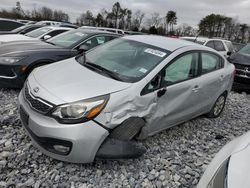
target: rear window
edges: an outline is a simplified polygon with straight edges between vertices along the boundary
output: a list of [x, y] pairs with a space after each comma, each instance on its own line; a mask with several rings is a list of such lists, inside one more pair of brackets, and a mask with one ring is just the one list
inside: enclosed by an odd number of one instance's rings
[[214, 44], [215, 50], [220, 51], [225, 51], [225, 48], [223, 43], [221, 42], [223, 41], [214, 41]]

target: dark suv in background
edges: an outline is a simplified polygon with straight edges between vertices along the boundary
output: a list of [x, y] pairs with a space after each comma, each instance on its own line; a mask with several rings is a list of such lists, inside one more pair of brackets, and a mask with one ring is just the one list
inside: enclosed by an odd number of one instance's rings
[[19, 27], [23, 26], [24, 24], [20, 22], [14, 21], [15, 20], [1, 19], [0, 17], [0, 31], [10, 31]]
[[229, 61], [235, 65], [236, 69], [236, 71], [234, 83], [234, 88], [235, 90], [239, 90], [250, 91], [250, 44], [248, 44], [237, 52], [238, 53], [234, 53], [229, 59]]

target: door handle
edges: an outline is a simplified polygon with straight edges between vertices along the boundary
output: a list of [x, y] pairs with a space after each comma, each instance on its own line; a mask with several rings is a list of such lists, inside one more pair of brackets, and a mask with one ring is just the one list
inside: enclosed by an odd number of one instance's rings
[[197, 91], [201, 88], [197, 85], [196, 84], [192, 90], [194, 92], [199, 92]]
[[220, 78], [221, 81], [225, 80], [224, 79], [224, 75], [221, 75]]

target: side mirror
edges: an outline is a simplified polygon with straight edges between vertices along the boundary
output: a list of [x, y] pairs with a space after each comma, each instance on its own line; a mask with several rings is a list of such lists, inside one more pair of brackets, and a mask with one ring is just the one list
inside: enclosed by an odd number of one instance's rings
[[51, 36], [50, 35], [46, 35], [42, 38], [45, 40], [47, 40], [51, 38]]
[[80, 46], [79, 46], [78, 50], [82, 52], [85, 52], [89, 50], [90, 48], [88, 45], [84, 44]]
[[155, 89], [160, 88], [161, 78], [161, 77], [162, 76], [158, 75], [152, 80], [151, 80], [150, 84], [153, 89]]
[[231, 56], [232, 54], [231, 50], [230, 52], [229, 50], [227, 53], [227, 56]]

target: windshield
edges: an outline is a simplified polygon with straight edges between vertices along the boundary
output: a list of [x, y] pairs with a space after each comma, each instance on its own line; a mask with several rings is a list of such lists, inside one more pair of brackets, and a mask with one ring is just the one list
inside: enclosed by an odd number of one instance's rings
[[52, 30], [51, 28], [41, 28], [27, 33], [24, 35], [34, 38], [39, 38], [39, 37], [44, 35], [46, 33]]
[[63, 47], [68, 48], [76, 44], [82, 40], [83, 38], [87, 36], [87, 34], [82, 30], [72, 30], [72, 31], [59, 35], [47, 41], [50, 42], [58, 46], [59, 46]]
[[250, 56], [250, 44], [247, 45], [240, 50], [239, 51], [238, 53], [245, 55], [246, 55]]
[[[86, 64], [90, 63], [96, 67], [101, 67], [106, 70], [115, 74], [120, 77], [122, 81], [129, 82], [134, 82], [138, 81], [144, 77], [155, 67], [164, 59], [171, 53], [164, 49], [159, 48], [154, 46], [139, 42], [120, 38], [112, 41], [97, 48], [93, 50], [88, 52], [85, 59], [86, 60]], [[85, 58], [79, 58], [80, 61]]]

